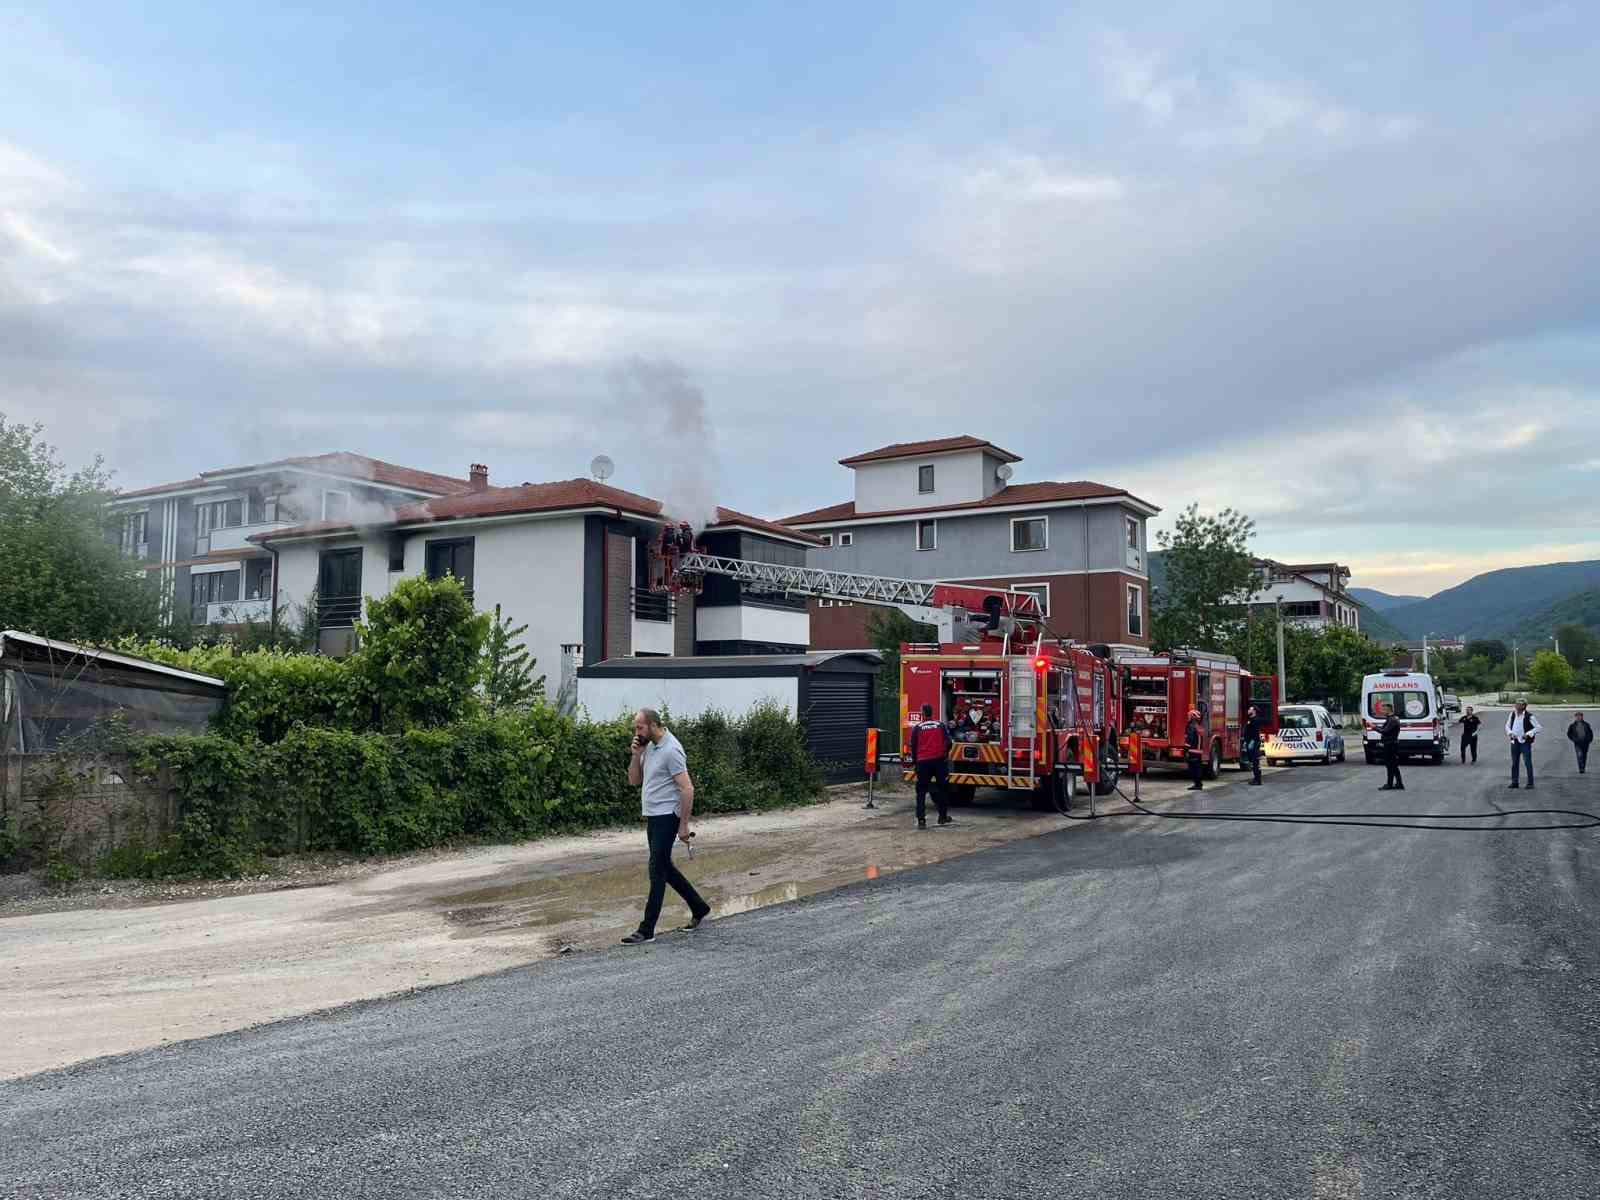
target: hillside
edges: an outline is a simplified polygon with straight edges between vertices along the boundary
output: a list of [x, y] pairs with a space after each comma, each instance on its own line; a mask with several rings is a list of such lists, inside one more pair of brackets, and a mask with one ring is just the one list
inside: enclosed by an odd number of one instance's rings
[[[1360, 631], [1369, 638], [1375, 641], [1387, 644], [1406, 640], [1401, 630], [1390, 621], [1386, 613], [1363, 602], [1360, 613]], [[1352, 594], [1358, 589], [1351, 589]]]
[[1361, 587], [1351, 587], [1348, 593], [1369, 609], [1380, 612], [1406, 604], [1416, 603], [1429, 598], [1424, 596], [1389, 594], [1376, 589]]
[[1564, 624], [1575, 623], [1600, 633], [1600, 588], [1591, 588], [1566, 597], [1524, 621], [1512, 631], [1512, 636], [1523, 644], [1541, 643], [1550, 637], [1557, 627]]
[[1600, 559], [1503, 569], [1479, 575], [1422, 601], [1387, 610], [1382, 615], [1409, 639], [1429, 635], [1461, 634], [1471, 637], [1507, 637], [1527, 622], [1538, 620], [1545, 611], [1587, 590], [1600, 588]]

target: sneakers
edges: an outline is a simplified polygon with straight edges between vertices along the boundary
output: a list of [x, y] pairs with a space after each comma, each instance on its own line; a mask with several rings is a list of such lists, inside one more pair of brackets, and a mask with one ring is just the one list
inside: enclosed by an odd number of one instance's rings
[[1185, 790], [1190, 791], [1196, 791], [1203, 790], [1203, 785], [1199, 784], [1192, 784]]
[[710, 914], [710, 910], [708, 909], [698, 915], [692, 916], [691, 920], [681, 928], [680, 932], [691, 932], [697, 930]]
[[953, 819], [947, 814], [939, 817], [936, 823], [940, 826], [946, 826], [954, 824]]
[[1383, 791], [1395, 790], [1394, 786], [1390, 784], [1386, 784], [1381, 786], [1376, 790]]
[[917, 822], [917, 830], [926, 830], [927, 826], [927, 823], [925, 819], [919, 819]]
[[1514, 782], [1509, 784], [1507, 790], [1515, 790], [1521, 787], [1519, 783]]
[[621, 944], [626, 945], [636, 945], [650, 943], [656, 939], [654, 933], [646, 934], [637, 930], [621, 939]]

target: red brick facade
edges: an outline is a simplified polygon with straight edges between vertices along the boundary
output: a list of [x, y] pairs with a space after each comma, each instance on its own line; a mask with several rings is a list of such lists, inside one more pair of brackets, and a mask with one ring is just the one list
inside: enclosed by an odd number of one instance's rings
[[[1120, 572], [1099, 572], [1088, 575], [1043, 575], [1031, 582], [1047, 582], [1050, 589], [1048, 627], [1053, 634], [1083, 642], [1104, 642], [1143, 645], [1149, 644], [1150, 592], [1148, 579]], [[809, 605], [812, 650], [842, 650], [870, 648], [865, 625], [875, 606], [863, 604], [828, 605], [813, 599]], [[1137, 635], [1127, 630], [1128, 585], [1139, 587], [1141, 630]], [[979, 579], [952, 581], [1007, 586], [1024, 581], [1015, 580]]]

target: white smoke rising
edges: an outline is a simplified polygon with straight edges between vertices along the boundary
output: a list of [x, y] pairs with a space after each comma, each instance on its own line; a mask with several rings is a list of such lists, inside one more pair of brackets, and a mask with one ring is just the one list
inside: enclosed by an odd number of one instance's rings
[[685, 367], [669, 360], [633, 356], [612, 371], [612, 388], [644, 434], [636, 448], [643, 459], [647, 493], [663, 502], [666, 514], [676, 520], [687, 520], [696, 531], [716, 521], [715, 484], [720, 475], [713, 429], [708, 417], [705, 395]]
[[345, 500], [334, 502], [343, 506], [340, 510], [328, 510], [327, 520], [348, 522], [359, 530], [389, 523], [393, 520], [393, 506], [363, 497], [337, 482], [330, 481], [322, 485], [304, 484], [279, 496], [280, 515], [286, 511], [297, 515], [293, 518], [299, 523], [313, 523], [324, 519], [324, 496], [326, 492], [344, 492]]

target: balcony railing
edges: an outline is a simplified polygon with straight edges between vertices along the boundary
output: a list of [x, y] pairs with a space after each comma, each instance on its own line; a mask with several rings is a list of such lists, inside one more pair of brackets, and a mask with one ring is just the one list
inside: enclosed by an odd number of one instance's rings
[[276, 521], [272, 522], [260, 522], [238, 526], [213, 528], [207, 533], [196, 535], [194, 554], [200, 556], [223, 551], [255, 548], [248, 540], [251, 535], [289, 527], [291, 522]]
[[318, 619], [321, 628], [351, 627], [361, 614], [362, 600], [360, 595], [346, 596], [318, 597]]
[[645, 589], [632, 588], [633, 615], [637, 620], [646, 621], [670, 622], [673, 617], [673, 598], [668, 594], [655, 592]]

